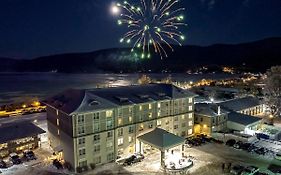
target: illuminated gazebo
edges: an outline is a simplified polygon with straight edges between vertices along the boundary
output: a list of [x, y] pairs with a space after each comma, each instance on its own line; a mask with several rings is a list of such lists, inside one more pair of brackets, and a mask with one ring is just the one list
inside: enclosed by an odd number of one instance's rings
[[161, 151], [161, 166], [164, 167], [165, 165], [165, 160], [164, 162], [165, 154], [165, 150], [168, 150], [180, 145], [184, 144], [185, 140], [185, 139], [169, 132], [160, 128], [155, 128], [154, 130], [150, 132], [145, 134], [138, 137], [140, 145], [140, 150], [142, 146], [141, 144], [144, 143], [149, 145]]

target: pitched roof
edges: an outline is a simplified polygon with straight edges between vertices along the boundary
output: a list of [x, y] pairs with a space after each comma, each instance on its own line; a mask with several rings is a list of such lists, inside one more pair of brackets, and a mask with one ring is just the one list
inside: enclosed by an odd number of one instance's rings
[[0, 139], [0, 143], [5, 143], [9, 141], [10, 141], [27, 137], [34, 136], [44, 133], [45, 133], [45, 131], [30, 122], [17, 122], [15, 123], [7, 124], [0, 126], [0, 131], [1, 135]]
[[78, 90], [73, 89], [65, 91], [55, 96], [50, 98], [45, 101], [46, 104], [62, 111], [68, 114], [75, 112], [83, 112], [96, 110], [100, 109], [104, 109], [113, 108], [119, 106], [134, 104], [144, 103], [152, 101], [156, 101], [174, 98], [194, 97], [196, 95], [186, 90], [177, 87], [170, 84], [149, 84], [147, 85], [127, 86], [123, 87], [107, 88], [98, 89]]
[[150, 145], [153, 146], [158, 149], [163, 150], [169, 149], [184, 143], [185, 141], [185, 139], [179, 136], [173, 134], [167, 131], [160, 128], [155, 128], [154, 130], [150, 132], [145, 134], [138, 137], [138, 139], [145, 143]]
[[252, 124], [254, 123], [263, 120], [260, 118], [256, 117], [244, 114], [243, 114], [236, 112], [232, 112], [228, 114], [228, 121], [229, 121], [241, 124], [246, 126], [247, 125]]
[[236, 111], [240, 111], [245, 109], [257, 106], [261, 104], [259, 99], [251, 96], [247, 96], [249, 97], [239, 98], [235, 99], [219, 103], [217, 104], [223, 107], [228, 110]]
[[[212, 103], [196, 103], [195, 106], [195, 114], [203, 115], [211, 117], [220, 116], [218, 115], [229, 113], [226, 110], [222, 109], [219, 105]], [[220, 107], [220, 113], [222, 114], [218, 114], [218, 111]]]

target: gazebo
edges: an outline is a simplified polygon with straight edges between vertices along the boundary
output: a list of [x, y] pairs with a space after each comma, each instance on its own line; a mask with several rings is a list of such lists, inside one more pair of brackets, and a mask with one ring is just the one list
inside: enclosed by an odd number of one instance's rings
[[145, 134], [138, 137], [140, 146], [139, 146], [141, 150], [142, 142], [160, 150], [161, 154], [161, 166], [164, 167], [165, 165], [165, 160], [164, 162], [165, 154], [165, 150], [167, 150], [176, 147], [176, 146], [184, 144], [185, 140], [185, 139], [169, 132], [160, 128], [155, 128], [154, 130], [150, 132]]

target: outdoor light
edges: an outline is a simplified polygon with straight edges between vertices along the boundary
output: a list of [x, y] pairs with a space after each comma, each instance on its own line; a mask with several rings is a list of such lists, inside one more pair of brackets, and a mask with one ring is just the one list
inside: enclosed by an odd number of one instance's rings
[[111, 10], [112, 14], [116, 15], [119, 14], [120, 10], [116, 5], [113, 5], [111, 8]]

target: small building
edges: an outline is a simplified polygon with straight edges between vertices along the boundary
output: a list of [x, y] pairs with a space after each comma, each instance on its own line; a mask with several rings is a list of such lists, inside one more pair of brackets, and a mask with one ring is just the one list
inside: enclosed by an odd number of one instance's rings
[[33, 149], [38, 147], [40, 142], [40, 138], [39, 135], [45, 133], [45, 131], [30, 122], [19, 122], [15, 123], [2, 125], [0, 127], [0, 131], [1, 135], [0, 140], [0, 158], [6, 157], [7, 156], [11, 153], [16, 152], [14, 153], [19, 153], [27, 149]]
[[258, 98], [250, 96], [246, 96], [248, 97], [233, 99], [234, 100], [225, 101], [217, 104], [219, 105], [225, 109], [230, 111], [234, 111], [240, 113], [253, 116], [261, 114], [264, 112], [264, 105]]
[[237, 112], [230, 112], [228, 115], [227, 128], [230, 130], [234, 131], [238, 131], [238, 132], [250, 135], [255, 135], [255, 129], [257, 126], [262, 124], [262, 119], [260, 118], [248, 115], [239, 113]]
[[219, 105], [211, 103], [197, 103], [199, 104], [195, 104], [194, 123], [194, 133], [197, 134], [203, 133], [208, 135], [214, 132], [222, 131], [227, 129], [227, 118], [228, 112], [220, 107]]

